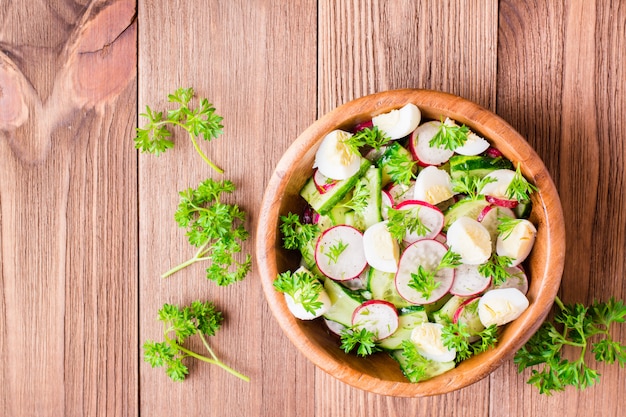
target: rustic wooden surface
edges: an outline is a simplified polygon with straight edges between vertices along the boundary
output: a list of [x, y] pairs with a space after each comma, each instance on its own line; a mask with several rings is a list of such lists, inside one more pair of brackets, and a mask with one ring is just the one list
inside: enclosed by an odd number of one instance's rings
[[[626, 3], [622, 1], [358, 1], [273, 1], [263, 0], [201, 1], [16, 1], [0, 2], [0, 414], [10, 416], [164, 416], [171, 415], [292, 416], [515, 416], [544, 415], [553, 409], [570, 416], [618, 416], [626, 389], [625, 372], [617, 367], [601, 366], [601, 384], [583, 392], [571, 390], [549, 397], [539, 395], [509, 363], [475, 385], [449, 395], [419, 399], [398, 399], [361, 392], [314, 368], [286, 339], [269, 313], [255, 268], [245, 281], [223, 289], [204, 279], [200, 264], [163, 281], [158, 275], [193, 253], [172, 218], [180, 190], [214, 175], [180, 134], [176, 148], [161, 157], [138, 155], [131, 145], [138, 114], [148, 105], [166, 107], [165, 95], [180, 86], [191, 86], [214, 103], [225, 122], [224, 136], [204, 148], [238, 186], [234, 199], [250, 214], [249, 230], [255, 230], [258, 204], [275, 163], [294, 138], [319, 115], [352, 98], [380, 90], [405, 87], [432, 88], [459, 94], [496, 112], [521, 132], [542, 156], [560, 191], [567, 227], [567, 254], [561, 296], [567, 302], [626, 297], [626, 144], [626, 70], [622, 62], [626, 48]], [[226, 323], [212, 342], [219, 356], [252, 379], [248, 384], [212, 367], [194, 364], [185, 383], [174, 383], [141, 360], [143, 340], [160, 336], [156, 313], [163, 302], [188, 302], [199, 297], [214, 300], [226, 315]], [[253, 253], [254, 235], [244, 249]], [[617, 335], [624, 341], [626, 332], [622, 326]]]

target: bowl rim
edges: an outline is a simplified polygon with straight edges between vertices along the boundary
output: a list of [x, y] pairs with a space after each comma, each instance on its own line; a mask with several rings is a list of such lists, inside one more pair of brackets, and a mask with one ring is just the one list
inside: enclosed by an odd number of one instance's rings
[[[267, 184], [260, 207], [256, 238], [256, 251], [257, 263], [266, 300], [275, 318], [283, 331], [300, 352], [321, 369], [345, 383], [360, 389], [383, 395], [403, 397], [417, 397], [444, 394], [472, 384], [484, 378], [513, 356], [539, 327], [549, 312], [559, 289], [564, 265], [565, 251], [565, 229], [561, 204], [556, 188], [543, 162], [524, 138], [510, 125], [494, 113], [471, 101], [453, 94], [428, 89], [396, 89], [370, 94], [342, 104], [321, 117], [302, 132], [288, 148], [278, 162]], [[385, 380], [356, 371], [321, 349], [315, 349], [313, 344], [303, 332], [298, 319], [289, 314], [284, 314], [284, 297], [274, 290], [272, 283], [278, 273], [276, 258], [279, 213], [280, 205], [287, 183], [284, 179], [290, 177], [295, 169], [293, 161], [318, 143], [323, 135], [343, 125], [353, 125], [362, 120], [363, 109], [374, 103], [375, 110], [368, 112], [367, 118], [402, 106], [413, 101], [420, 109], [429, 108], [468, 126], [494, 142], [506, 157], [515, 163], [520, 163], [523, 172], [539, 189], [533, 196], [540, 204], [544, 221], [541, 226], [547, 234], [546, 259], [538, 276], [542, 278], [551, 277], [539, 290], [528, 309], [513, 323], [509, 324], [513, 329], [505, 342], [479, 356], [488, 355], [488, 359], [473, 361], [476, 357], [463, 362], [453, 370], [426, 381], [416, 383]], [[532, 169], [537, 175], [527, 171], [529, 163]], [[338, 114], [344, 122], [336, 123]], [[508, 139], [513, 139], [514, 144], [508, 144]], [[455, 372], [465, 366], [462, 372]], [[465, 369], [472, 366], [471, 372]]]

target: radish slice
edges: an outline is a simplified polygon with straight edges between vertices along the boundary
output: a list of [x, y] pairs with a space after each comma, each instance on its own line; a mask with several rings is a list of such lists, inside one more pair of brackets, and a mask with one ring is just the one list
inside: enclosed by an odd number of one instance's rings
[[485, 277], [479, 273], [477, 265], [462, 264], [456, 268], [454, 281], [450, 291], [451, 294], [463, 297], [476, 295], [488, 288], [491, 282], [491, 277]]
[[506, 192], [515, 175], [515, 171], [507, 169], [499, 169], [491, 172], [484, 177], [494, 180], [493, 181], [485, 184], [481, 190], [481, 194], [486, 195], [500, 199], [508, 200], [507, 194]]
[[453, 322], [465, 324], [470, 335], [469, 342], [471, 342], [479, 339], [471, 336], [475, 336], [482, 331], [485, 327], [480, 320], [478, 313], [478, 304], [480, 300], [480, 297], [475, 297], [464, 301], [456, 311], [453, 318]]
[[414, 192], [414, 181], [410, 185], [400, 184], [389, 184], [385, 189], [389, 194], [391, 198], [393, 205], [396, 206], [403, 202], [413, 198]]
[[382, 221], [371, 226], [363, 233], [363, 243], [365, 255], [368, 264], [372, 267], [384, 272], [396, 273], [398, 264], [400, 249], [398, 243], [387, 229], [387, 221]]
[[496, 245], [496, 253], [500, 256], [508, 256], [514, 260], [509, 266], [517, 266], [525, 260], [531, 251], [535, 241], [537, 230], [531, 222], [525, 219], [519, 219], [516, 225], [509, 231], [498, 234]]
[[433, 137], [437, 134], [441, 122], [437, 121], [431, 121], [420, 125], [411, 135], [409, 142], [409, 148], [415, 159], [425, 166], [432, 165], [439, 165], [447, 161], [454, 153], [453, 151], [436, 147], [431, 147], [429, 143]]
[[386, 190], [382, 190], [381, 193], [382, 193], [381, 200], [381, 217], [385, 220], [389, 219], [388, 218], [388, 210], [389, 208], [394, 206], [393, 200], [390, 193]]
[[352, 322], [353, 327], [359, 329], [364, 328], [375, 335], [376, 340], [381, 340], [391, 335], [397, 330], [399, 322], [397, 310], [395, 306], [387, 301], [379, 300], [370, 300], [363, 303], [353, 311]]
[[500, 222], [499, 218], [507, 217], [508, 218], [515, 218], [515, 213], [511, 209], [495, 205], [491, 205], [484, 208], [478, 216], [477, 221], [481, 223], [488, 231], [490, 235], [492, 244], [492, 251], [495, 250], [496, 241], [499, 233], [498, 230], [498, 226]]
[[316, 169], [313, 175], [313, 180], [316, 187], [320, 194], [323, 194], [336, 185], [338, 181], [329, 178], [321, 173], [319, 169]]
[[372, 128], [373, 126], [373, 124], [371, 120], [366, 120], [368, 121], [361, 122], [357, 124], [353, 130], [354, 133], [356, 133], [367, 128]]
[[491, 195], [486, 195], [485, 198], [489, 203], [502, 207], [507, 208], [514, 208], [518, 206], [519, 202], [516, 200], [495, 197]]
[[372, 120], [373, 125], [379, 128], [384, 133], [393, 140], [402, 138], [413, 132], [417, 127], [421, 119], [421, 113], [418, 107], [412, 103], [408, 103], [401, 108], [373, 117]]
[[423, 201], [413, 200], [406, 200], [397, 206], [396, 210], [416, 210], [421, 223], [430, 231], [423, 235], [413, 232], [407, 231], [403, 240], [405, 242], [409, 244], [413, 243], [421, 239], [434, 239], [441, 231], [445, 221], [445, 215], [436, 207]]
[[360, 275], [367, 266], [363, 244], [363, 236], [356, 228], [346, 225], [337, 225], [324, 231], [317, 243], [315, 251], [315, 260], [318, 267], [323, 274], [332, 279], [340, 281], [352, 279]]
[[361, 274], [357, 277], [352, 279], [341, 281], [341, 284], [347, 288], [354, 291], [358, 291], [365, 290], [367, 287], [368, 276], [369, 272], [369, 268], [366, 267]]
[[415, 199], [427, 202], [434, 205], [447, 200], [454, 196], [450, 175], [445, 171], [433, 166], [429, 166], [420, 171], [415, 181], [414, 196]]
[[333, 334], [337, 336], [341, 336], [342, 332], [347, 328], [343, 324], [324, 318], [323, 320], [329, 331]]
[[445, 245], [447, 245], [447, 237], [445, 233], [441, 232], [440, 231], [433, 239]]
[[451, 250], [461, 256], [461, 262], [465, 264], [478, 265], [486, 262], [492, 254], [492, 244], [489, 232], [480, 222], [468, 217], [460, 217], [449, 226], [447, 233], [447, 241]]
[[462, 146], [455, 148], [455, 152], [461, 155], [467, 156], [471, 156], [478, 155], [488, 149], [490, 145], [488, 141], [473, 132], [469, 132], [466, 142]]
[[317, 301], [322, 303], [321, 307], [316, 310], [314, 314], [306, 310], [302, 305], [302, 304], [294, 300], [292, 296], [286, 293], [284, 294], [287, 306], [291, 313], [297, 318], [303, 320], [311, 320], [319, 317], [326, 313], [331, 307], [331, 302], [329, 297], [325, 290], [322, 290], [318, 295]]
[[443, 324], [426, 322], [417, 325], [411, 332], [411, 341], [415, 346], [418, 352], [427, 359], [437, 362], [446, 362], [453, 361], [456, 357], [456, 350], [445, 347], [442, 340], [442, 334]]
[[480, 299], [478, 306], [478, 312], [480, 320], [485, 327], [495, 324], [499, 326], [506, 324], [518, 318], [529, 306], [529, 301], [523, 293], [514, 288], [504, 288], [491, 290], [485, 293]]
[[447, 293], [452, 285], [454, 280], [454, 269], [448, 268], [443, 268], [436, 273], [434, 278], [438, 286], [431, 293], [429, 297], [425, 297], [421, 292], [411, 287], [412, 275], [417, 271], [420, 266], [429, 271], [434, 271], [447, 251], [446, 246], [435, 240], [429, 239], [421, 239], [407, 247], [401, 257], [395, 279], [396, 289], [399, 294], [408, 301], [414, 304], [427, 304], [437, 301]]
[[490, 157], [494, 158], [503, 157], [503, 156], [502, 152], [498, 149], [494, 147], [490, 147], [486, 150], [485, 154]]
[[342, 180], [350, 177], [357, 173], [361, 165], [361, 156], [345, 144], [344, 141], [353, 135], [348, 132], [340, 130], [334, 130], [327, 134], [322, 141], [316, 153], [313, 168], [318, 168], [322, 175], [335, 180]]
[[529, 286], [528, 278], [523, 268], [520, 265], [512, 267], [507, 268], [507, 272], [511, 275], [505, 281], [498, 285], [492, 285], [490, 289], [507, 288], [515, 288], [524, 294], [527, 294]]

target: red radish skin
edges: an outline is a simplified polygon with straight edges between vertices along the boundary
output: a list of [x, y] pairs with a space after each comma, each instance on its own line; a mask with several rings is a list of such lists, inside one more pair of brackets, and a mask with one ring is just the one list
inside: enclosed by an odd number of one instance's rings
[[[367, 266], [367, 262], [364, 254], [362, 233], [354, 227], [346, 225], [336, 225], [324, 231], [318, 240], [315, 251], [315, 260], [318, 267], [324, 275], [334, 280], [341, 281], [352, 279], [357, 277], [364, 271]], [[337, 258], [336, 263], [328, 257], [327, 252], [332, 247], [341, 242], [348, 245]]]
[[338, 182], [337, 180], [332, 180], [325, 176], [317, 169], [316, 169], [313, 176], [313, 180], [317, 190], [321, 194], [323, 194], [334, 187]]
[[367, 300], [354, 310], [352, 318], [352, 325], [356, 328], [364, 328], [370, 331], [376, 335], [376, 340], [381, 340], [387, 338], [397, 330], [399, 323], [397, 309], [393, 304], [383, 300]]
[[356, 133], [367, 128], [370, 128], [370, 130], [373, 126], [373, 124], [371, 120], [369, 120], [357, 124], [353, 130], [353, 133]]
[[492, 204], [502, 207], [511, 209], [516, 207], [520, 203], [516, 200], [513, 200], [495, 197], [493, 196], [489, 195], [485, 196], [486, 201]]
[[502, 152], [498, 149], [494, 147], [489, 147], [485, 152], [486, 156], [488, 156], [494, 158], [503, 157], [503, 156]]
[[468, 299], [462, 302], [455, 312], [452, 320], [454, 324], [458, 323], [459, 319], [461, 316], [465, 307], [471, 303], [474, 302], [478, 302], [478, 301], [480, 297], [476, 296]]

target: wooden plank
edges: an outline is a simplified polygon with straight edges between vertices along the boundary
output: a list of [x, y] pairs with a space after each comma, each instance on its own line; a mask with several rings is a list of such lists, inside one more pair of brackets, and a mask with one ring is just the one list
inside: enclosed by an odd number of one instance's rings
[[[464, 2], [415, 2], [393, 1], [388, 2], [322, 1], [319, 8], [319, 110], [322, 114], [351, 99], [382, 90], [407, 87], [437, 89], [461, 95], [493, 110], [495, 105], [496, 80], [497, 2], [468, 1]], [[357, 390], [342, 383], [321, 371], [316, 371], [316, 409], [319, 416], [348, 415], [421, 415], [426, 409], [430, 415], [486, 415], [489, 401], [489, 379], [484, 380], [462, 391], [447, 395], [416, 400], [381, 397]], [[461, 407], [448, 408], [447, 403], [462, 404]], [[471, 21], [481, 24], [465, 24]]]
[[177, 228], [172, 216], [178, 203], [178, 190], [195, 186], [207, 177], [231, 179], [238, 189], [231, 199], [250, 215], [247, 226], [253, 233], [243, 250], [253, 254], [256, 223], [255, 215], [266, 183], [278, 159], [287, 147], [316, 116], [316, 6], [315, 2], [232, 1], [224, 2], [209, 1], [175, 2], [164, 1], [139, 2], [140, 34], [139, 108], [142, 112], [146, 104], [159, 108], [167, 107], [165, 95], [180, 87], [193, 86], [198, 94], [209, 99], [224, 118], [224, 136], [201, 147], [227, 172], [221, 177], [200, 160], [186, 138], [178, 132], [175, 137], [176, 147], [162, 156], [141, 155], [139, 172], [140, 236], [140, 342], [159, 337], [160, 325], [156, 320], [157, 311], [164, 302], [186, 303], [198, 298], [213, 300], [226, 316], [225, 325], [210, 342], [223, 360], [251, 378], [251, 383], [243, 382], [217, 368], [202, 364], [191, 364], [189, 377], [183, 384], [171, 382], [162, 370], [152, 369], [145, 362], [140, 365], [141, 415], [265, 416], [284, 415], [313, 416], [313, 366], [290, 344], [273, 319], [265, 302], [256, 269], [242, 282], [221, 288], [204, 278], [206, 265], [196, 265], [163, 280], [159, 277], [162, 272], [191, 256], [193, 249], [187, 242], [182, 229]]
[[[622, 67], [625, 33], [626, 10], [620, 5], [609, 2], [535, 2], [532, 7], [518, 2], [501, 2], [498, 73], [498, 112], [523, 134], [537, 150], [551, 172], [559, 190], [564, 210], [568, 242], [565, 268], [560, 295], [564, 301], [589, 303], [594, 299], [606, 300], [611, 296], [624, 298], [624, 281], [626, 236], [624, 215], [626, 172], [622, 169], [625, 150], [623, 140], [624, 126], [617, 121], [622, 119], [626, 101], [620, 93], [626, 76]], [[537, 393], [536, 389], [525, 384], [530, 372], [515, 377], [514, 365], [509, 364], [495, 374], [494, 378], [503, 378], [503, 384], [492, 384], [492, 397], [502, 399], [500, 405], [492, 408], [494, 415], [539, 415], [549, 409], [557, 409], [565, 415], [583, 416], [600, 411], [604, 415], [618, 415], [625, 389], [623, 370], [615, 366], [599, 366], [601, 385], [580, 393], [570, 389], [565, 393], [548, 398]], [[624, 340], [624, 329], [617, 332], [617, 340]]]
[[92, 415], [131, 416], [137, 414], [136, 313], [136, 158], [127, 143], [135, 122], [136, 26], [133, 1], [93, 3], [82, 9], [62, 4], [4, 2], [0, 8], [4, 25], [0, 40], [0, 194], [0, 241], [1, 245], [0, 306], [0, 344], [1, 381], [0, 410], [3, 415], [71, 416]]

